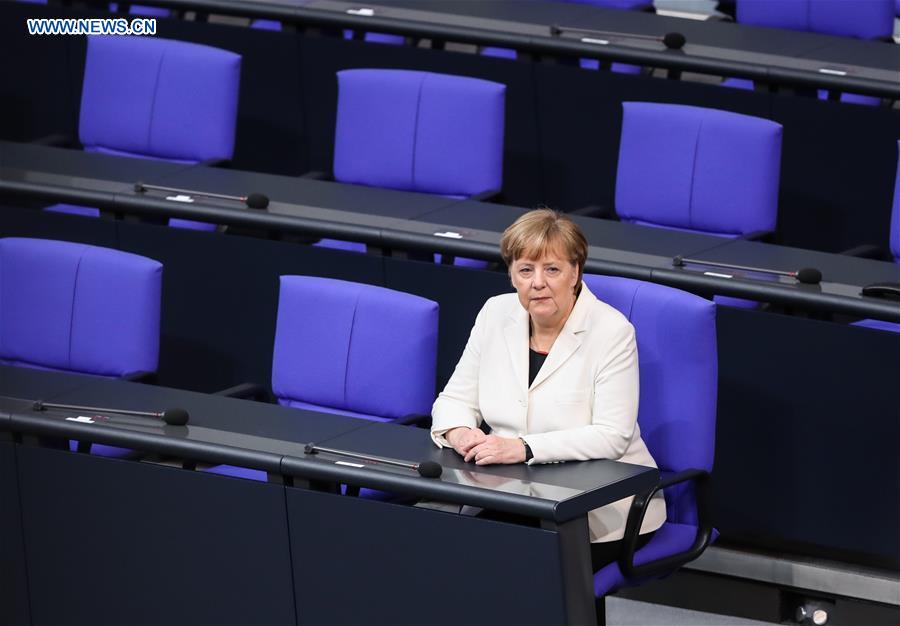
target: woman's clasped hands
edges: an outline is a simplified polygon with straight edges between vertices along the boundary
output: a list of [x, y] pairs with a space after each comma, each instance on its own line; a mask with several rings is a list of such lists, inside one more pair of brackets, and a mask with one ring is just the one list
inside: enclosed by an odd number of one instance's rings
[[494, 435], [487, 435], [478, 428], [456, 427], [445, 433], [445, 438], [451, 445], [457, 453], [464, 457], [465, 462], [473, 462], [477, 465], [502, 464], [512, 464], [525, 462], [526, 453], [523, 441], [518, 438], [507, 438]]

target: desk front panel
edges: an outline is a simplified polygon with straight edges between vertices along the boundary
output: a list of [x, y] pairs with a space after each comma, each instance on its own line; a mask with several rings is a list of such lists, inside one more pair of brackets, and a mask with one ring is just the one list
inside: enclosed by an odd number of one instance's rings
[[30, 624], [30, 614], [28, 596], [28, 582], [21, 520], [20, 497], [15, 456], [15, 447], [7, 433], [0, 433], [0, 512], [0, 624]]
[[287, 497], [299, 624], [343, 623], [348, 624], [455, 624], [474, 623], [514, 625], [564, 623], [566, 618], [559, 538], [554, 531], [418, 508], [288, 488]]
[[284, 497], [281, 486], [234, 479], [144, 463], [106, 459], [76, 453], [19, 445], [16, 450], [20, 483], [33, 624], [103, 624], [215, 623], [220, 624], [295, 623]]

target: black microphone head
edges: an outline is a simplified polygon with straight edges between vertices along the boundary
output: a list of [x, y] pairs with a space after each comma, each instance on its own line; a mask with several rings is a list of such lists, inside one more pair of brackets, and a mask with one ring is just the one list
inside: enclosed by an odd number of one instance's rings
[[256, 193], [251, 193], [247, 198], [245, 202], [248, 207], [252, 209], [259, 209], [257, 210], [265, 209], [269, 205], [269, 201], [268, 197], [262, 194]]
[[682, 255], [678, 255], [673, 258], [672, 262], [673, 266], [678, 267], [683, 267], [685, 264]]
[[551, 25], [550, 27], [550, 31], [551, 35], [556, 36], [560, 35], [563, 31], [564, 30], [557, 25]]
[[134, 191], [137, 193], [143, 193], [147, 190], [146, 189], [142, 182], [140, 181], [139, 181], [134, 184]]
[[814, 268], [802, 268], [796, 272], [796, 277], [799, 282], [806, 284], [820, 284], [822, 277], [821, 271]]
[[168, 409], [164, 410], [161, 417], [166, 424], [176, 426], [182, 426], [188, 423], [189, 419], [189, 415], [186, 410], [178, 408]]
[[432, 461], [424, 461], [426, 462], [419, 463], [417, 467], [418, 472], [422, 477], [429, 478], [437, 478], [441, 476], [443, 467], [440, 464]]
[[671, 49], [680, 49], [686, 44], [686, 39], [683, 34], [676, 32], [665, 33], [662, 39], [662, 41], [666, 48]]

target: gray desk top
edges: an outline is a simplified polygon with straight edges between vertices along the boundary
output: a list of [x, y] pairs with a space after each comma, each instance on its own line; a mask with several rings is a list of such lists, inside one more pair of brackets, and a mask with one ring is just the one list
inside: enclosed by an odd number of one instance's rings
[[[527, 209], [472, 201], [462, 201], [414, 193], [256, 173], [149, 162], [0, 141], [0, 192], [24, 193], [50, 199], [99, 206], [126, 213], [181, 217], [218, 223], [345, 239], [392, 248], [439, 252], [500, 261], [498, 242], [503, 229]], [[900, 322], [900, 303], [863, 296], [859, 293], [864, 284], [898, 280], [898, 266], [875, 261], [745, 241], [731, 241], [706, 235], [641, 227], [606, 220], [576, 217], [591, 245], [585, 271], [649, 280], [683, 288]], [[740, 275], [724, 278], [672, 267], [671, 259], [679, 255], [773, 269], [819, 268], [826, 277], [820, 286], [799, 285], [792, 281], [773, 281], [757, 275]], [[139, 179], [169, 186], [239, 194], [264, 193], [275, 199], [266, 211], [251, 210], [234, 201], [199, 198], [192, 205], [169, 201], [165, 192], [136, 193], [128, 182]]]
[[[0, 397], [0, 429], [47, 436], [63, 437], [134, 448], [204, 462], [236, 464], [308, 479], [333, 481], [388, 490], [415, 496], [483, 506], [562, 522], [592, 509], [653, 487], [659, 477], [656, 469], [607, 461], [529, 466], [504, 466], [482, 467], [464, 463], [453, 451], [436, 449], [425, 430], [265, 404], [115, 380], [51, 373], [0, 366], [0, 391], [20, 398], [37, 391], [45, 381], [44, 399], [52, 393], [55, 403], [151, 411], [177, 407], [188, 410], [191, 417], [187, 426], [168, 426], [149, 418], [119, 415], [111, 411], [52, 410], [34, 412], [30, 402], [41, 393], [23, 401]], [[407, 469], [362, 462], [324, 453], [306, 455], [304, 445], [313, 442], [327, 447], [414, 462], [434, 460], [446, 468], [440, 479], [426, 479]], [[67, 418], [90, 416], [94, 423], [80, 423]]]

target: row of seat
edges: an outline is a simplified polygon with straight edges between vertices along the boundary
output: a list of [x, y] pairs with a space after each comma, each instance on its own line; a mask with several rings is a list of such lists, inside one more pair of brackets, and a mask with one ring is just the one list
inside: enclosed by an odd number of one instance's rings
[[[375, 286], [307, 276], [282, 276], [274, 343], [272, 389], [280, 405], [370, 420], [403, 422], [408, 414], [428, 414], [435, 394], [438, 304], [424, 298]], [[75, 243], [19, 238], [0, 239], [0, 364], [128, 378], [155, 370], [159, 351], [159, 322], [162, 267], [158, 262], [129, 253]], [[717, 369], [715, 306], [708, 300], [668, 287], [625, 278], [585, 276], [584, 280], [596, 295], [624, 314], [635, 327], [641, 362], [640, 424], [643, 436], [665, 478], [686, 470], [711, 471], [715, 436]], [[689, 551], [698, 535], [699, 520], [693, 490], [681, 484], [666, 490], [669, 519], [653, 540], [636, 554], [636, 565]], [[627, 581], [615, 562], [595, 575], [595, 591], [600, 597]], [[266, 475], [242, 468], [217, 467], [214, 472], [264, 480]], [[98, 445], [79, 448], [103, 456], [121, 456], [131, 451]]]
[[[356, 69], [338, 72], [338, 97], [333, 176], [339, 182], [436, 194], [454, 198], [486, 198], [502, 189], [505, 85], [486, 80], [406, 70]], [[615, 217], [629, 223], [735, 238], [760, 238], [776, 230], [782, 127], [775, 122], [746, 115], [691, 106], [636, 102], [624, 104], [619, 161], [616, 176]], [[230, 160], [233, 154], [241, 58], [234, 53], [192, 43], [161, 39], [128, 37], [91, 37], [88, 44], [78, 135], [85, 151], [186, 163], [217, 163]], [[59, 204], [48, 210], [96, 216], [98, 209]], [[325, 240], [318, 245], [364, 252], [363, 244]], [[170, 225], [212, 230], [216, 226], [172, 218]]]

